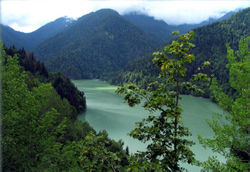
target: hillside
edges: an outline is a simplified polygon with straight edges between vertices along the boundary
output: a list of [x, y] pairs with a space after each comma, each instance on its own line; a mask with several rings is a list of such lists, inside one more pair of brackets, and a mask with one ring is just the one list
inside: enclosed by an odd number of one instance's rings
[[25, 33], [16, 31], [13, 29], [11, 27], [0, 24], [1, 30], [1, 40], [5, 45], [9, 47], [10, 46], [14, 45], [17, 48], [27, 47], [29, 43], [28, 42], [26, 39], [27, 39], [27, 34]]
[[178, 30], [182, 34], [187, 32], [190, 30], [203, 26], [219, 21], [226, 19], [233, 15], [236, 12], [232, 12], [232, 11], [227, 13], [223, 16], [219, 18], [209, 18], [209, 19], [197, 24], [188, 24], [174, 25], [170, 25], [165, 22], [162, 20], [158, 20], [153, 17], [143, 14], [136, 12], [132, 12], [124, 15], [125, 18], [129, 21], [137, 26], [145, 32], [150, 35], [152, 39], [158, 38], [156, 39], [160, 40], [160, 45], [169, 41], [174, 38], [171, 35], [172, 31]]
[[43, 42], [36, 48], [35, 53], [39, 60], [43, 61], [50, 71], [59, 71], [71, 78], [78, 79], [97, 78], [103, 75], [103, 74], [119, 70], [129, 62], [137, 57], [141, 56], [148, 52], [153, 50], [156, 46], [152, 40], [148, 36], [148, 35], [126, 20], [115, 11], [108, 9], [104, 9], [86, 15], [78, 19], [70, 28]]
[[[3, 104], [1, 104], [1, 118], [2, 122], [1, 127], [1, 151], [3, 157], [1, 168], [5, 171], [86, 171], [86, 169], [94, 169], [94, 171], [108, 171], [111, 167], [103, 160], [102, 156], [94, 156], [97, 155], [110, 155], [110, 159], [117, 168], [122, 169], [128, 165], [128, 161], [121, 141], [117, 142], [109, 138], [107, 132], [103, 131], [98, 133], [86, 122], [82, 122], [76, 119], [79, 113], [75, 110], [75, 105], [71, 106], [71, 100], [63, 93], [70, 93], [71, 98], [77, 103], [82, 94], [75, 94], [76, 88], [70, 86], [71, 82], [68, 83], [66, 78], [62, 76], [52, 75], [58, 81], [41, 81], [47, 77], [46, 71], [42, 69], [43, 64], [36, 60], [32, 54], [28, 54], [23, 50], [17, 50], [13, 47], [7, 48], [2, 46], [0, 41], [1, 55], [2, 55], [1, 74], [1, 95]], [[58, 89], [57, 84], [63, 88]]]
[[[231, 92], [228, 83], [228, 69], [226, 69], [227, 60], [226, 57], [226, 44], [228, 43], [231, 47], [236, 48], [240, 39], [249, 36], [250, 30], [250, 20], [249, 22], [250, 14], [250, 8], [247, 8], [233, 15], [231, 18], [208, 25], [200, 28], [194, 29], [195, 35], [193, 43], [197, 46], [190, 52], [195, 55], [196, 59], [194, 66], [188, 66], [188, 76], [196, 72], [198, 67], [205, 61], [210, 61], [211, 65], [209, 70], [203, 71], [209, 74], [214, 74], [218, 79], [220, 83], [224, 88], [227, 92]], [[125, 69], [115, 74], [110, 75], [109, 79], [112, 84], [117, 84], [121, 85], [125, 83], [130, 82], [139, 84], [143, 87], [145, 83], [149, 82], [157, 76], [158, 72], [156, 67], [152, 62], [152, 53], [150, 53], [143, 57], [137, 59], [126, 66]]]
[[75, 111], [74, 116], [74, 118], [76, 118], [78, 114], [76, 113], [80, 113], [86, 110], [86, 99], [84, 93], [84, 92], [79, 91], [70, 80], [66, 77], [59, 73], [49, 73], [43, 63], [37, 60], [36, 59], [33, 53], [29, 53], [27, 52], [23, 49], [17, 50], [16, 48], [12, 47], [7, 48], [5, 45], [3, 50], [4, 50], [8, 56], [12, 57], [13, 56], [18, 56], [18, 61], [21, 68], [22, 66], [29, 78], [27, 82], [29, 88], [35, 87], [41, 83], [50, 83], [56, 91], [59, 96], [63, 99], [61, 100], [66, 99]]
[[27, 50], [32, 51], [38, 44], [47, 39], [55, 35], [61, 31], [68, 27], [75, 21], [71, 19], [66, 17], [62, 17], [55, 20], [30, 33], [25, 33], [16, 31], [8, 26], [2, 25], [1, 23], [1, 31], [2, 36], [1, 38], [3, 42], [6, 46], [10, 46], [14, 45], [17, 48], [24, 48]]

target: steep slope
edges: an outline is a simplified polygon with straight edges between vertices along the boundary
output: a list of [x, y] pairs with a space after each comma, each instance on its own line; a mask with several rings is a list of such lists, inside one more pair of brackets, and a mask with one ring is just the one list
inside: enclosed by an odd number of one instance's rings
[[78, 113], [82, 112], [86, 110], [86, 99], [84, 95], [84, 92], [79, 91], [75, 86], [70, 80], [70, 79], [66, 77], [59, 73], [48, 73], [48, 72], [43, 63], [39, 61], [35, 58], [33, 53], [30, 54], [23, 49], [18, 50], [12, 46], [8, 48], [4, 46], [3, 49], [5, 51], [7, 55], [12, 57], [13, 56], [17, 55], [18, 57], [18, 65], [20, 65], [27, 72], [29, 80], [27, 81], [29, 89], [30, 88], [31, 88], [38, 85], [40, 83], [38, 82], [45, 83], [49, 83], [53, 86], [56, 91], [60, 96], [62, 100], [65, 99], [74, 107], [77, 113]]
[[36, 49], [35, 53], [38, 58], [45, 63], [50, 71], [59, 71], [71, 78], [77, 79], [84, 78], [97, 78], [106, 73], [117, 71], [124, 67], [128, 62], [137, 57], [141, 56], [150, 51], [156, 46], [152, 40], [142, 31], [134, 25], [129, 22], [113, 10], [107, 9], [103, 9], [96, 12], [88, 14], [78, 19], [71, 27], [40, 44]]
[[230, 16], [234, 14], [234, 12], [229, 12], [220, 18], [216, 19], [217, 18], [210, 18], [198, 24], [190, 24], [174, 25], [170, 25], [165, 22], [162, 20], [157, 20], [153, 17], [149, 16], [145, 14], [141, 14], [137, 12], [132, 12], [128, 14], [123, 15], [127, 20], [131, 22], [147, 33], [153, 38], [157, 38], [161, 41], [161, 45], [163, 43], [167, 43], [170, 39], [174, 39], [171, 35], [172, 31], [176, 30], [180, 31], [181, 34], [184, 33], [188, 32], [189, 30], [193, 29], [219, 21], [229, 18]]
[[[1, 147], [1, 153], [4, 158], [1, 165], [2, 171], [86, 171], [85, 164], [90, 164], [88, 168], [92, 170], [94, 166], [94, 171], [110, 171], [112, 166], [107, 166], [103, 158], [95, 155], [111, 155], [109, 160], [116, 166], [118, 170], [124, 171], [128, 165], [128, 159], [121, 141], [117, 142], [109, 138], [106, 131], [97, 132], [89, 125], [87, 121], [83, 122], [77, 119], [78, 112], [75, 108], [79, 99], [85, 99], [69, 79], [53, 76], [58, 79], [47, 82], [39, 82], [44, 73], [40, 70], [35, 69], [41, 64], [23, 50], [17, 50], [12, 47], [4, 49], [0, 40], [0, 47], [2, 55], [1, 72], [1, 96], [2, 100], [1, 105], [1, 143], [3, 143]], [[87, 148], [87, 153], [81, 154]], [[28, 65], [21, 63], [26, 61]], [[74, 104], [70, 103], [72, 99]]]
[[[232, 48], [236, 49], [238, 45], [239, 40], [248, 36], [250, 36], [250, 7], [235, 14], [229, 19], [214, 23], [194, 30], [195, 34], [193, 43], [197, 46], [190, 52], [195, 54], [196, 60], [194, 66], [188, 66], [188, 77], [197, 72], [197, 68], [205, 61], [210, 61], [211, 65], [210, 69], [203, 72], [210, 74], [214, 74], [218, 79], [220, 83], [224, 88], [228, 92], [232, 92], [231, 91], [228, 85], [228, 70], [226, 67], [227, 62], [226, 55], [226, 44], [228, 43]], [[158, 70], [152, 62], [152, 54], [153, 53], [149, 54], [143, 57], [139, 58], [132, 62], [127, 65], [124, 70], [112, 75], [110, 75], [109, 80], [114, 84], [122, 84], [127, 82], [131, 82], [139, 84], [143, 87], [145, 83], [146, 83], [154, 79], [154, 77], [158, 75]]]
[[30, 33], [25, 33], [16, 31], [8, 26], [7, 26], [0, 24], [2, 35], [1, 39], [6, 46], [10, 46], [14, 45], [17, 48], [25, 48], [25, 49], [30, 51], [34, 49], [37, 45], [46, 39], [55, 35], [61, 31], [68, 27], [73, 23], [74, 23], [74, 20], [66, 17], [62, 17], [53, 21]]

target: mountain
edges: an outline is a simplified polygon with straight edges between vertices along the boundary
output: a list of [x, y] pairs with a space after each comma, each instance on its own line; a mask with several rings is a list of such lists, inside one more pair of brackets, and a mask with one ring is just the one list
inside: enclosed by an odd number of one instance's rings
[[3, 25], [1, 24], [2, 37], [1, 37], [3, 42], [6, 46], [10, 46], [14, 45], [17, 48], [24, 48], [30, 51], [34, 49], [38, 44], [47, 39], [55, 35], [69, 26], [74, 23], [74, 20], [66, 17], [62, 17], [53, 21], [30, 33], [25, 33], [16, 31], [8, 26]]
[[137, 26], [148, 34], [153, 38], [156, 38], [160, 40], [162, 45], [162, 43], [167, 43], [170, 39], [174, 39], [171, 35], [172, 31], [176, 30], [180, 31], [181, 34], [184, 33], [188, 32], [190, 30], [206, 25], [229, 18], [229, 17], [236, 12], [229, 12], [225, 14], [225, 15], [220, 18], [216, 19], [217, 18], [210, 18], [198, 24], [190, 24], [174, 25], [170, 25], [165, 22], [162, 20], [158, 20], [153, 17], [149, 16], [148, 15], [136, 12], [132, 12], [124, 15], [125, 18]]
[[4, 44], [9, 47], [10, 46], [14, 45], [14, 46], [18, 48], [27, 47], [28, 43], [27, 38], [27, 34], [22, 32], [15, 31], [15, 30], [8, 26], [2, 25], [2, 24], [0, 25], [1, 29], [1, 39]]
[[56, 20], [49, 23], [41, 27], [37, 30], [28, 34], [28, 39], [31, 43], [30, 47], [27, 47], [32, 50], [38, 45], [38, 44], [47, 39], [53, 36], [62, 31], [70, 26], [74, 23], [74, 20], [70, 18], [66, 17], [62, 17], [57, 19]]
[[163, 43], [170, 39], [171, 35], [171, 29], [173, 28], [162, 20], [157, 20], [150, 16], [136, 12], [132, 12], [123, 16], [129, 21], [134, 24], [145, 32], [149, 34], [152, 38], [156, 37]]
[[151, 40], [148, 35], [133, 24], [129, 22], [121, 16], [116, 11], [109, 9], [104, 9], [90, 13], [81, 17], [67, 29], [41, 43], [35, 50], [35, 54], [39, 60], [43, 61], [50, 71], [59, 71], [71, 78], [78, 79], [97, 78], [106, 73], [117, 71], [124, 67], [128, 62], [153, 50], [158, 45], [156, 40]]
[[[211, 63], [210, 69], [204, 72], [210, 74], [214, 74], [217, 78], [219, 82], [223, 87], [225, 92], [232, 92], [228, 84], [228, 70], [226, 67], [227, 61], [226, 56], [227, 52], [226, 47], [227, 42], [233, 49], [237, 49], [239, 40], [244, 38], [250, 36], [250, 8], [246, 8], [233, 15], [228, 19], [195, 29], [194, 30], [195, 34], [193, 43], [197, 46], [190, 52], [196, 56], [196, 60], [193, 66], [188, 66], [188, 77], [189, 77], [196, 72], [198, 67], [201, 66], [204, 61], [210, 61]], [[146, 83], [150, 82], [155, 79], [158, 74], [159, 70], [152, 62], [152, 52], [146, 55], [135, 60], [131, 62], [122, 70], [115, 74], [110, 75], [108, 79], [112, 84], [121, 85], [125, 83], [136, 83], [143, 87]]]

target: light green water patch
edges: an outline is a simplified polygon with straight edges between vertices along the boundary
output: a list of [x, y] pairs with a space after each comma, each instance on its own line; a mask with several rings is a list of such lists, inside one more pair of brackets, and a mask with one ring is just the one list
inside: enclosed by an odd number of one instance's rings
[[115, 86], [111, 86], [109, 87], [99, 87], [93, 88], [96, 90], [115, 90], [119, 87]]
[[[143, 151], [146, 149], [146, 145], [128, 136], [127, 133], [135, 127], [134, 122], [140, 121], [148, 115], [148, 112], [143, 109], [142, 107], [138, 106], [131, 108], [123, 101], [122, 97], [116, 94], [115, 93], [116, 86], [112, 86], [105, 82], [98, 80], [76, 80], [78, 81], [73, 81], [79, 90], [81, 90], [85, 92], [87, 103], [87, 111], [79, 116], [79, 120], [87, 120], [94, 129], [98, 131], [106, 130], [111, 138], [116, 140], [123, 139], [125, 146], [129, 147], [130, 152], [134, 153], [139, 150]], [[208, 119], [212, 119], [212, 115], [215, 113], [221, 113], [222, 111], [217, 105], [213, 103], [208, 99], [186, 95], [183, 95], [180, 102], [184, 110], [182, 117], [184, 125], [189, 128], [189, 129], [192, 134], [193, 135], [189, 138], [196, 143], [192, 148], [192, 150], [195, 154], [198, 160], [206, 160], [208, 156], [215, 154], [210, 150], [205, 150], [199, 143], [197, 136], [198, 134], [204, 137], [211, 137], [213, 133], [206, 121]], [[188, 170], [193, 172], [200, 171], [200, 168], [195, 166], [183, 165], [188, 168]]]

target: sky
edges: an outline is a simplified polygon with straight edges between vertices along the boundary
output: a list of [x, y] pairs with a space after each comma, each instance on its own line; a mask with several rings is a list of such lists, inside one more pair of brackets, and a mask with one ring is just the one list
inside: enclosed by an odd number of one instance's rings
[[162, 20], [169, 24], [173, 24], [177, 25], [186, 23], [191, 24], [199, 23], [211, 17], [217, 18], [222, 16], [226, 13], [237, 9], [250, 7], [250, 0], [179, 0], [1, 0], [1, 23], [9, 26], [18, 31], [27, 32], [31, 32], [48, 23], [60, 17], [65, 16], [76, 19], [84, 15], [98, 10], [104, 8], [110, 8], [115, 10], [122, 15], [134, 11], [138, 11]]

